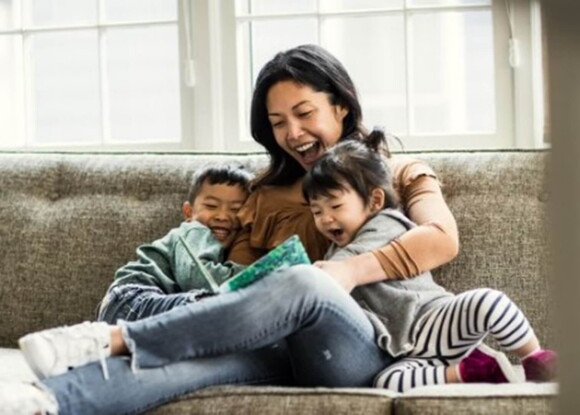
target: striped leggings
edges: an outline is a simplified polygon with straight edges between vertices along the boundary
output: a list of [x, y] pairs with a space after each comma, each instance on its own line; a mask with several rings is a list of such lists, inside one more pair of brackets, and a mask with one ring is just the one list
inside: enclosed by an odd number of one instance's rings
[[446, 304], [432, 310], [420, 318], [413, 330], [414, 348], [409, 355], [390, 366], [376, 377], [374, 386], [401, 392], [420, 386], [441, 384], [446, 383], [445, 374], [446, 367], [457, 363], [479, 345], [489, 333], [505, 351], [517, 350], [533, 337], [534, 333], [527, 319], [517, 305], [501, 292], [489, 289], [475, 289], [455, 296]]

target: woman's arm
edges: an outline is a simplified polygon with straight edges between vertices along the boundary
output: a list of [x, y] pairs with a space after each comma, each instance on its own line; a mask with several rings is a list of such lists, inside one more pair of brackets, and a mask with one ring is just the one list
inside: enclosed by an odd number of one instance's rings
[[387, 279], [402, 279], [409, 278], [447, 263], [457, 256], [459, 247], [459, 240], [456, 222], [443, 197], [439, 183], [435, 177], [428, 175], [421, 175], [408, 184], [404, 189], [404, 194], [401, 195], [407, 215], [417, 226], [382, 248], [372, 252], [382, 268]]
[[447, 263], [457, 255], [459, 244], [456, 222], [445, 201], [438, 181], [425, 164], [416, 161], [406, 163], [399, 173], [399, 184], [398, 188], [402, 203], [407, 215], [418, 226], [405, 233], [382, 248], [338, 262], [319, 261], [317, 265], [335, 277], [346, 289], [386, 279], [402, 279], [409, 278]]

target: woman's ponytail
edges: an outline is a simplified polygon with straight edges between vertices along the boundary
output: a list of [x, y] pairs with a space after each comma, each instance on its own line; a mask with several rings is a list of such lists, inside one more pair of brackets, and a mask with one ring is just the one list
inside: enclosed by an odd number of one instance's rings
[[362, 142], [371, 150], [376, 153], [379, 153], [389, 158], [391, 154], [388, 145], [387, 139], [385, 133], [383, 129], [378, 127], [374, 127], [372, 131], [368, 135], [362, 139]]

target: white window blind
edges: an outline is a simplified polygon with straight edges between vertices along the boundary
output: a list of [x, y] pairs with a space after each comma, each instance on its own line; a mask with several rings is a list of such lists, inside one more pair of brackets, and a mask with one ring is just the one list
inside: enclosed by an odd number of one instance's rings
[[249, 100], [258, 70], [277, 52], [304, 43], [317, 43], [328, 49], [343, 62], [358, 87], [366, 126], [380, 125], [400, 137], [407, 149], [494, 148], [539, 147], [542, 127], [541, 42], [537, 0], [69, 0], [0, 0], [0, 149], [145, 150], [259, 151], [249, 134]]
[[98, 147], [155, 142], [179, 143], [181, 139], [178, 21], [177, 2], [160, 0], [2, 0], [0, 4], [0, 82], [3, 92], [0, 96], [0, 146], [9, 148]]
[[505, 11], [488, 0], [367, 0], [363, 1], [305, 0], [293, 2], [266, 0], [237, 0], [236, 18], [239, 38], [244, 89], [243, 106], [247, 120], [250, 92], [260, 67], [278, 51], [304, 43], [319, 44], [331, 51], [347, 68], [359, 90], [366, 126], [379, 125], [401, 137], [409, 147], [508, 147], [512, 145], [513, 118], [509, 109], [512, 105], [511, 74], [502, 56], [506, 49], [497, 41], [498, 33], [494, 33], [494, 19], [506, 16]]

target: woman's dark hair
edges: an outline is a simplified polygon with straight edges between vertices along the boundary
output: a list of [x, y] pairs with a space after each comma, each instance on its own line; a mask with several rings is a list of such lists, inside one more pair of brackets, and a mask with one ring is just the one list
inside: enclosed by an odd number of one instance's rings
[[251, 180], [253, 179], [253, 175], [241, 165], [236, 163], [228, 163], [226, 164], [208, 165], [197, 170], [193, 175], [188, 192], [187, 201], [193, 204], [203, 185], [206, 182], [211, 185], [219, 184], [234, 185], [238, 185], [249, 194]]
[[250, 119], [251, 127], [251, 133], [255, 141], [264, 146], [270, 156], [270, 163], [266, 171], [256, 179], [253, 186], [268, 185], [281, 185], [293, 183], [304, 174], [304, 169], [294, 158], [287, 153], [276, 143], [269, 119], [266, 105], [267, 95], [272, 86], [279, 82], [291, 80], [303, 85], [307, 85], [317, 92], [324, 92], [328, 94], [332, 105], [339, 105], [347, 109], [348, 113], [343, 120], [342, 137], [351, 136], [359, 138], [363, 137], [366, 131], [362, 123], [362, 113], [355, 86], [343, 65], [332, 55], [320, 46], [314, 45], [303, 45], [279, 53], [263, 67], [258, 75], [252, 99]]
[[305, 199], [309, 202], [319, 196], [331, 196], [330, 192], [334, 190], [345, 190], [347, 184], [361, 197], [365, 204], [369, 203], [372, 191], [376, 188], [382, 189], [385, 194], [385, 200], [383, 208], [396, 208], [398, 204], [398, 198], [393, 188], [391, 173], [382, 155], [387, 144], [384, 133], [380, 130], [375, 130], [362, 140], [352, 137], [348, 137], [328, 150], [312, 167], [305, 175], [302, 188]]

